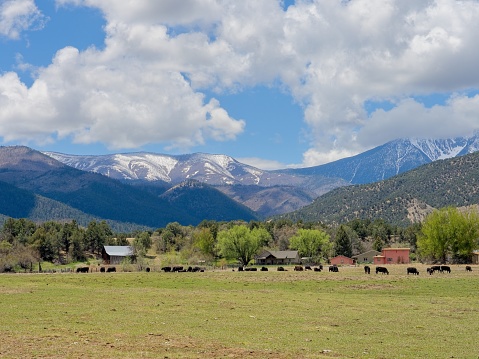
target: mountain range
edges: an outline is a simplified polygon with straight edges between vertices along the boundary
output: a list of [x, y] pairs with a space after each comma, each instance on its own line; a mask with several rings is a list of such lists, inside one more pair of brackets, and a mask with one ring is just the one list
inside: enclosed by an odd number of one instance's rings
[[[420, 209], [452, 204], [467, 205], [468, 187], [461, 201], [437, 188], [435, 193], [424, 195], [431, 186], [426, 185], [430, 181], [435, 181], [445, 173], [454, 173], [455, 162], [447, 165], [453, 159], [468, 158], [479, 149], [479, 138], [477, 134], [471, 137], [442, 140], [418, 140], [406, 139], [393, 141], [352, 157], [315, 167], [266, 171], [241, 163], [226, 155], [193, 154], [177, 156], [148, 153], [119, 154], [95, 156], [81, 156], [48, 152], [42, 153], [24, 146], [0, 147], [0, 220], [6, 216], [31, 218], [38, 221], [75, 219], [82, 225], [94, 219], [107, 220], [116, 231], [131, 228], [158, 228], [172, 222], [195, 225], [204, 220], [226, 221], [240, 219], [247, 221], [282, 215], [297, 219], [310, 220], [340, 221], [357, 216], [380, 216], [401, 223], [420, 218]], [[442, 162], [446, 166], [440, 171], [427, 172], [427, 166]], [[459, 187], [448, 184], [456, 192], [463, 193], [464, 183]], [[385, 210], [388, 205], [401, 215], [396, 216]], [[460, 181], [460, 176], [451, 176], [451, 182]], [[442, 200], [431, 200], [434, 195], [442, 195]], [[406, 186], [390, 185], [398, 181]], [[345, 203], [337, 195], [349, 199]], [[362, 193], [362, 186], [370, 186]], [[472, 172], [465, 166], [464, 173]], [[426, 179], [420, 173], [429, 173]], [[410, 194], [398, 195], [398, 191]]]

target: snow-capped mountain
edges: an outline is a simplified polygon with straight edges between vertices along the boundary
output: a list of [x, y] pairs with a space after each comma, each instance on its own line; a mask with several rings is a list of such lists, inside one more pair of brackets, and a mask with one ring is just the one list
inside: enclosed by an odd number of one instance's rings
[[283, 181], [280, 174], [265, 171], [243, 164], [228, 156], [197, 153], [185, 155], [173, 156], [150, 153], [140, 153], [84, 156], [80, 155], [71, 155], [52, 152], [45, 152], [45, 154], [59, 161], [72, 167], [86, 171], [99, 173], [115, 179], [128, 180], [164, 181], [173, 185], [189, 179], [193, 179], [213, 185], [230, 185], [234, 184], [257, 185], [261, 184], [267, 186], [272, 182], [276, 184]]
[[479, 133], [469, 137], [460, 137], [452, 139], [400, 139], [392, 141], [352, 157], [346, 158], [323, 165], [307, 168], [288, 170], [287, 173], [302, 175], [318, 175], [339, 177], [352, 184], [365, 184], [383, 180], [425, 164], [444, 159], [456, 157], [475, 152], [479, 150]]

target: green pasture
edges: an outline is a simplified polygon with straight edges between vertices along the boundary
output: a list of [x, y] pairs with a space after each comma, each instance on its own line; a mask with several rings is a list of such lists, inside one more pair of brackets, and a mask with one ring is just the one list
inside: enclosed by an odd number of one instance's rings
[[479, 358], [479, 267], [473, 267], [473, 272], [466, 272], [463, 266], [452, 266], [452, 273], [428, 276], [420, 265], [420, 276], [407, 276], [405, 266], [390, 266], [390, 275], [365, 275], [361, 267], [340, 268], [340, 273], [318, 272], [294, 272], [291, 267], [287, 272], [277, 272], [273, 266], [268, 272], [207, 271], [203, 273], [173, 273], [151, 272], [21, 274], [0, 274], [0, 358], [276, 358]]

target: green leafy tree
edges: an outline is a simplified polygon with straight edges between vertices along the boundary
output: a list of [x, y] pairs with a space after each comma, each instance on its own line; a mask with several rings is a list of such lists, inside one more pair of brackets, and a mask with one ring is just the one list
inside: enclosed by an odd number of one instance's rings
[[331, 247], [330, 236], [325, 232], [320, 230], [314, 229], [299, 229], [297, 233], [290, 238], [290, 248], [298, 250], [301, 257], [308, 257], [313, 259], [316, 261], [320, 261], [321, 257], [328, 257]]
[[246, 266], [252, 260], [259, 250], [261, 248], [271, 239], [270, 234], [263, 228], [256, 228], [250, 229], [246, 226], [242, 225], [236, 225], [227, 230], [220, 231], [218, 234], [218, 243], [217, 245], [219, 254], [228, 259], [238, 259], [242, 266]]
[[477, 240], [479, 233], [479, 217], [477, 212], [469, 211], [462, 213], [456, 208], [448, 207], [433, 212], [427, 216], [423, 224], [421, 232], [417, 239], [417, 243], [418, 251], [421, 257], [433, 261], [438, 261], [445, 263], [450, 256], [454, 262], [463, 262], [470, 261], [472, 256], [472, 252], [478, 244]]
[[204, 227], [194, 231], [192, 235], [193, 239], [194, 245], [203, 255], [209, 258], [214, 258], [216, 255], [216, 242], [214, 237], [209, 227]]
[[143, 232], [138, 233], [133, 242], [133, 246], [135, 250], [136, 255], [140, 257], [144, 257], [150, 248], [151, 248], [152, 244], [151, 234], [147, 231], [143, 231]]

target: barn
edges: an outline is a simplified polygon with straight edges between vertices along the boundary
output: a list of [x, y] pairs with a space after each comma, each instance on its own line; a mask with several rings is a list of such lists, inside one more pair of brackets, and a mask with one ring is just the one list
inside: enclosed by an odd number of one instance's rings
[[376, 256], [381, 255], [381, 252], [374, 250], [370, 250], [365, 252], [351, 257], [353, 259], [358, 263], [373, 263], [375, 255]]
[[103, 263], [108, 265], [109, 264], [119, 264], [126, 258], [134, 258], [134, 251], [132, 246], [104, 246], [102, 250], [102, 255]]
[[381, 253], [381, 255], [374, 256], [374, 264], [378, 265], [391, 264], [406, 264], [410, 262], [409, 257], [410, 248], [384, 248]]
[[479, 264], [479, 250], [474, 250], [472, 254], [472, 263], [475, 264]]
[[330, 264], [333, 265], [354, 265], [355, 262], [354, 259], [347, 257], [343, 255], [339, 255], [330, 259]]
[[259, 265], [279, 265], [298, 264], [300, 261], [300, 259], [298, 251], [273, 251], [265, 250], [259, 255], [255, 258], [255, 263]]

